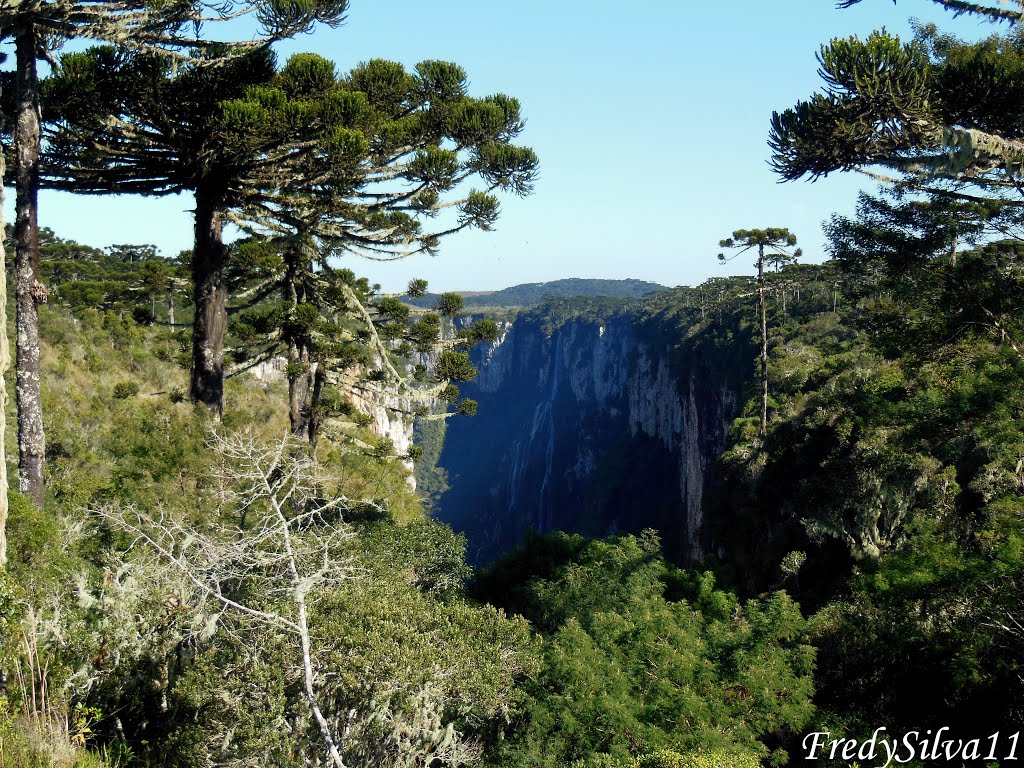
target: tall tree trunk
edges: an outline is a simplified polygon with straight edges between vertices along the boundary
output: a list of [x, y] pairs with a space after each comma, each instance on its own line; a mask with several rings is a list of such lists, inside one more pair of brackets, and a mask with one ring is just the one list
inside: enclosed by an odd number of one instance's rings
[[16, 154], [16, 223], [15, 227], [16, 259], [15, 291], [16, 295], [16, 394], [18, 414], [19, 488], [38, 506], [42, 506], [44, 498], [43, 480], [45, 444], [41, 397], [38, 303], [45, 301], [45, 290], [38, 280], [38, 202], [40, 135], [37, 66], [36, 60], [38, 41], [35, 27], [28, 22], [19, 29], [16, 36], [16, 121], [14, 135]]
[[[310, 399], [312, 384], [312, 375], [310, 367], [310, 342], [308, 329], [293, 328], [289, 333], [288, 342], [288, 362], [287, 375], [289, 387], [289, 414], [292, 433], [297, 436], [307, 434], [309, 430]], [[307, 297], [300, 276], [310, 243], [303, 238], [289, 246], [284, 253], [287, 266], [283, 288], [284, 298], [290, 306], [293, 320], [297, 320], [298, 306]]]
[[310, 444], [315, 448], [318, 442], [322, 424], [322, 418], [319, 414], [318, 409], [326, 382], [326, 368], [322, 361], [317, 365], [313, 378], [313, 385], [308, 414], [308, 436]]
[[175, 305], [173, 293], [169, 293], [167, 299], [168, 321], [169, 326], [173, 327], [175, 324]]
[[309, 350], [305, 345], [290, 341], [288, 353], [289, 413], [292, 433], [299, 436], [306, 434], [308, 427], [308, 416], [310, 408], [311, 375], [309, 365]]
[[190, 396], [193, 401], [208, 405], [219, 418], [223, 411], [223, 342], [226, 326], [226, 288], [223, 277], [225, 250], [222, 237], [223, 224], [221, 215], [213, 201], [201, 191], [196, 191], [195, 244], [191, 263], [194, 294], [195, 317], [193, 327], [193, 345]]
[[[4, 187], [3, 182], [6, 170], [3, 148], [0, 144], [0, 568], [5, 567], [7, 560], [7, 542], [6, 525], [8, 514], [8, 492], [9, 486], [6, 457], [6, 410], [8, 399], [6, 387], [5, 375], [10, 365], [10, 353], [7, 329], [7, 297], [6, 254], [4, 244], [6, 227], [4, 219]], [[3, 132], [3, 118], [0, 114], [0, 136]], [[6, 688], [6, 679], [0, 671], [0, 680]]]
[[[297, 339], [295, 329], [287, 330], [287, 376], [289, 391], [289, 417], [292, 434], [301, 435], [306, 431], [306, 420], [304, 414], [308, 409], [309, 386], [308, 371], [303, 364], [308, 362], [308, 354], [304, 354], [303, 344]], [[293, 243], [285, 251], [286, 270], [283, 287], [284, 298], [290, 308], [292, 324], [296, 319], [296, 313], [299, 302], [298, 289], [298, 263], [301, 257], [300, 246]]]
[[766, 433], [768, 394], [768, 368], [766, 304], [765, 297], [764, 248], [763, 243], [759, 246], [758, 267], [758, 292], [761, 346], [760, 360], [761, 364], [761, 406], [760, 433], [763, 437]]

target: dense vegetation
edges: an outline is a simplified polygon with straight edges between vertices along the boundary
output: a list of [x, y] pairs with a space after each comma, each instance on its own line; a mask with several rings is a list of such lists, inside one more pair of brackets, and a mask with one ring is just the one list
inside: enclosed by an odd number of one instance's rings
[[880, 722], [902, 731], [952, 724], [979, 737], [1014, 723], [1021, 711], [1019, 589], [1024, 563], [1020, 555], [1022, 412], [1018, 382], [1024, 370], [1015, 341], [1020, 317], [1020, 249], [1014, 244], [995, 244], [961, 254], [955, 266], [942, 258], [915, 275], [913, 291], [904, 286], [862, 297], [844, 311], [784, 320], [773, 339], [770, 370], [773, 418], [762, 441], [753, 419], [738, 421], [724, 464], [726, 496], [718, 504], [729, 569], [747, 590], [782, 584], [811, 612], [810, 627], [819, 652], [817, 703], [854, 733]]
[[[740, 604], [734, 595], [716, 589], [713, 576], [680, 571], [664, 562], [657, 538], [649, 533], [638, 538], [629, 536], [597, 541], [557, 534], [534, 538], [477, 579], [474, 593], [528, 619], [541, 634], [543, 668], [527, 685], [522, 727], [498, 749], [501, 766], [628, 765], [637, 753], [651, 752], [662, 756], [644, 765], [694, 765], [703, 754], [716, 764], [757, 765], [782, 734], [797, 732], [812, 716], [813, 649], [804, 642], [804, 621], [797, 606], [782, 592]], [[785, 762], [785, 752], [770, 755], [773, 763]], [[674, 763], [669, 753], [690, 753]]]
[[[284, 762], [301, 755], [305, 717], [295, 710], [297, 691], [288, 639], [220, 611], [184, 580], [118, 531], [113, 519], [143, 511], [208, 533], [222, 524], [244, 531], [243, 499], [236, 496], [239, 467], [222, 451], [210, 449], [209, 417], [184, 400], [187, 371], [173, 361], [181, 343], [170, 332], [138, 325], [130, 316], [88, 309], [74, 314], [60, 306], [43, 311], [46, 409], [52, 416], [48, 505], [45, 515], [15, 496], [11, 516], [12, 559], [5, 583], [5, 658], [12, 704], [4, 716], [4, 761], [11, 766], [88, 763], [200, 766], [214, 760], [242, 764], [276, 755]], [[422, 749], [472, 755], [474, 741], [499, 725], [518, 699], [512, 683], [533, 665], [526, 625], [459, 597], [466, 570], [458, 537], [424, 517], [406, 482], [404, 466], [383, 452], [329, 447], [321, 450], [315, 489], [344, 502], [344, 533], [332, 545], [331, 559], [346, 566], [346, 576], [319, 597], [310, 624], [319, 642], [317, 665], [346, 671], [331, 683], [331, 699], [356, 732], [345, 754], [365, 752], [381, 765], [401, 754], [405, 765]], [[217, 429], [222, 435], [245, 434], [258, 442], [277, 441], [288, 429], [282, 381], [263, 387], [254, 378], [229, 379], [229, 394], [238, 405]], [[99, 758], [74, 757], [76, 745], [94, 747]], [[265, 611], [274, 604], [270, 594], [258, 598]], [[288, 448], [297, 457], [308, 451], [299, 445]]]
[[[607, 299], [553, 302], [535, 311], [538, 325], [623, 315], [677, 346], [679, 371], [706, 356], [747, 375], [750, 399], [734, 429], [717, 507], [723, 557], [716, 576], [678, 569], [666, 561], [653, 533], [597, 541], [561, 535], [533, 539], [470, 583], [460, 538], [425, 517], [405, 481], [406, 469], [364, 431], [353, 444], [320, 444], [316, 482], [302, 487], [305, 510], [337, 499], [343, 515], [301, 526], [303, 546], [327, 547], [343, 571], [318, 586], [309, 619], [324, 717], [350, 725], [341, 753], [373, 764], [416, 765], [428, 753], [448, 764], [625, 766], [787, 764], [811, 724], [852, 735], [868, 734], [882, 712], [890, 728], [934, 728], [951, 716], [968, 728], [1011, 721], [1019, 705], [1019, 511], [1019, 402], [1019, 247], [995, 242], [908, 272], [885, 267], [886, 250], [820, 265], [791, 265], [768, 275], [770, 408], [767, 435], [759, 437], [760, 397], [754, 365], [757, 317], [749, 278], [727, 278], [659, 294], [638, 306]], [[168, 307], [147, 294], [148, 249], [125, 246], [98, 252], [47, 234], [43, 270], [63, 276], [43, 319], [46, 410], [52, 415], [46, 516], [15, 496], [7, 596], [11, 705], [2, 732], [10, 765], [46, 765], [53, 755], [67, 764], [205, 765], [209, 759], [241, 765], [270, 756], [281, 766], [322, 748], [304, 711], [302, 676], [287, 635], [222, 609], [137, 539], [186, 535], [202, 579], [213, 574], [197, 547], [227, 547], [223, 534], [254, 524], [238, 494], [248, 457], [210, 440], [208, 415], [185, 401], [188, 338], [165, 323]], [[254, 445], [266, 445], [289, 430], [285, 385], [239, 376], [228, 380], [233, 407], [218, 430], [225, 437], [256, 429]], [[232, 599], [258, 600], [260, 610], [291, 616], [285, 593], [257, 591], [269, 573], [217, 572], [233, 580]], [[288, 445], [286, 459], [301, 467], [309, 443]], [[77, 298], [101, 284], [103, 312]], [[836, 237], [856, 231], [856, 221], [836, 221]]]
[[[813, 723], [838, 735], [867, 739], [880, 723], [895, 733], [933, 730], [952, 723], [965, 739], [1011, 728], [1022, 711], [1020, 586], [1024, 573], [1019, 524], [1022, 510], [1020, 396], [1024, 253], [1018, 240], [998, 239], [950, 254], [949, 241], [934, 237], [935, 202], [864, 198], [857, 218], [833, 220], [829, 229], [837, 259], [822, 265], [789, 265], [767, 275], [769, 416], [766, 435], [760, 436], [761, 393], [755, 365], [758, 320], [752, 278], [721, 278], [696, 287], [663, 292], [639, 304], [601, 299], [552, 301], [519, 317], [546, 334], [569, 322], [628, 322], [640, 328], [646, 343], [675, 343], [673, 366], [680, 376], [713, 359], [718, 373], [745, 383], [747, 396], [706, 504], [718, 555], [711, 562], [719, 587], [750, 597], [749, 611], [779, 589], [802, 608], [801, 640], [815, 649]], [[474, 593], [527, 617], [548, 645], [543, 676], [528, 686], [527, 745], [510, 738], [501, 750], [507, 764], [599, 759], [622, 760], [632, 733], [649, 746], [676, 745], [665, 723], [645, 719], [654, 691], [627, 687], [643, 673], [621, 673], [632, 661], [619, 644], [642, 649], [644, 623], [629, 612], [634, 575], [676, 612], [679, 598], [706, 618], [693, 592], [672, 592], [674, 569], [657, 556], [645, 563], [662, 584], [640, 578], [641, 542], [628, 537], [603, 543], [557, 536], [532, 540], [479, 577]], [[786, 748], [791, 760], [800, 749], [782, 727], [746, 749]], [[974, 217], [998, 215], [1001, 230], [1013, 225], [1006, 212], [977, 207]], [[629, 577], [592, 573], [592, 559]], [[530, 744], [550, 744], [544, 756], [530, 753]], [[616, 634], [619, 620], [630, 630], [626, 641]], [[627, 685], [608, 694], [611, 679]]]

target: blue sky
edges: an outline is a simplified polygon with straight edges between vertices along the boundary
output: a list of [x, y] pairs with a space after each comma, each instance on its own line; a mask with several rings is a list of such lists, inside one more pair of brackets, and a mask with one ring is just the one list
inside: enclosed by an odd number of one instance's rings
[[[808, 259], [822, 259], [821, 223], [834, 212], [851, 213], [857, 190], [871, 187], [863, 177], [841, 174], [819, 182], [778, 184], [768, 167], [767, 131], [772, 110], [786, 108], [818, 88], [815, 52], [830, 37], [863, 34], [881, 26], [906, 36], [911, 15], [971, 38], [992, 32], [993, 26], [970, 20], [956, 20], [926, 0], [867, 0], [851, 9], [838, 11], [831, 0], [744, 0], [700, 4], [680, 1], [524, 0], [510, 5], [468, 0], [352, 0], [347, 23], [336, 29], [323, 28], [279, 47], [282, 56], [306, 49], [332, 58], [342, 70], [369, 58], [389, 58], [410, 66], [427, 58], [453, 60], [468, 71], [473, 96], [502, 91], [520, 98], [528, 124], [520, 140], [538, 152], [542, 169], [535, 193], [526, 199], [505, 198], [496, 231], [463, 233], [445, 241], [437, 258], [421, 255], [392, 264], [353, 261], [350, 267], [390, 290], [399, 290], [412, 276], [426, 277], [434, 290], [482, 290], [567, 277], [639, 278], [669, 285], [692, 284], [723, 272], [716, 259], [718, 241], [739, 227], [786, 226], [796, 233]], [[129, 197], [91, 198], [44, 192], [41, 197], [41, 224], [87, 244], [102, 246], [115, 242], [154, 243], [168, 255], [191, 246], [190, 197], [155, 199]], [[730, 272], [743, 271], [740, 262], [731, 263]]]

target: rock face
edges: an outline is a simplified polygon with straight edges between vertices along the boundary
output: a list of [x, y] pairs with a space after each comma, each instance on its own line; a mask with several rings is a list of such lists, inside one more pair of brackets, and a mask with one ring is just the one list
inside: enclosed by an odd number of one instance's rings
[[742, 381], [712, 359], [663, 334], [654, 333], [627, 314], [603, 323], [572, 319], [550, 332], [532, 315], [505, 325], [497, 343], [473, 351], [480, 375], [462, 390], [481, 404], [476, 418], [450, 420], [439, 464], [449, 475], [449, 490], [439, 499], [437, 516], [468, 536], [470, 560], [484, 564], [520, 541], [531, 528], [544, 532], [556, 529], [596, 536], [654, 528], [660, 532], [667, 554], [682, 562], [700, 561], [713, 545], [702, 511], [702, 498], [711, 481], [713, 465], [724, 449], [726, 429], [735, 415]]
[[[415, 405], [408, 399], [386, 394], [350, 391], [346, 394], [357, 409], [368, 415], [371, 420], [369, 427], [372, 433], [379, 438], [390, 440], [394, 447], [394, 454], [400, 456], [407, 455], [413, 443], [415, 418], [404, 415], [414, 410]], [[407, 459], [403, 461], [409, 473], [407, 480], [412, 490], [416, 489], [413, 461]]]
[[[370, 430], [377, 437], [390, 440], [394, 446], [396, 455], [407, 455], [413, 443], [413, 418], [405, 415], [413, 410], [413, 404], [406, 399], [382, 394], [351, 391], [346, 393], [357, 409], [371, 417]], [[286, 378], [287, 357], [279, 356], [262, 362], [252, 368], [249, 373], [265, 387], [273, 382], [284, 382]], [[409, 471], [408, 481], [413, 490], [417, 488], [411, 459], [404, 462]]]

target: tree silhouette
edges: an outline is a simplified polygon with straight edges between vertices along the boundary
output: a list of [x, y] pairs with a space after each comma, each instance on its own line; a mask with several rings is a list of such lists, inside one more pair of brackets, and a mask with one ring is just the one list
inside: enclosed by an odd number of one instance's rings
[[995, 36], [971, 45], [940, 34], [934, 27], [919, 27], [916, 39], [908, 44], [884, 31], [871, 33], [865, 41], [855, 37], [833, 40], [818, 53], [825, 90], [772, 117], [770, 135], [773, 169], [785, 180], [821, 177], [838, 170], [858, 170], [878, 180], [909, 189], [934, 192], [965, 201], [997, 199], [1023, 205], [1019, 190], [1024, 164], [1020, 106], [1024, 101], [1024, 83], [1018, 75], [1024, 66], [1024, 40], [1019, 35]]

